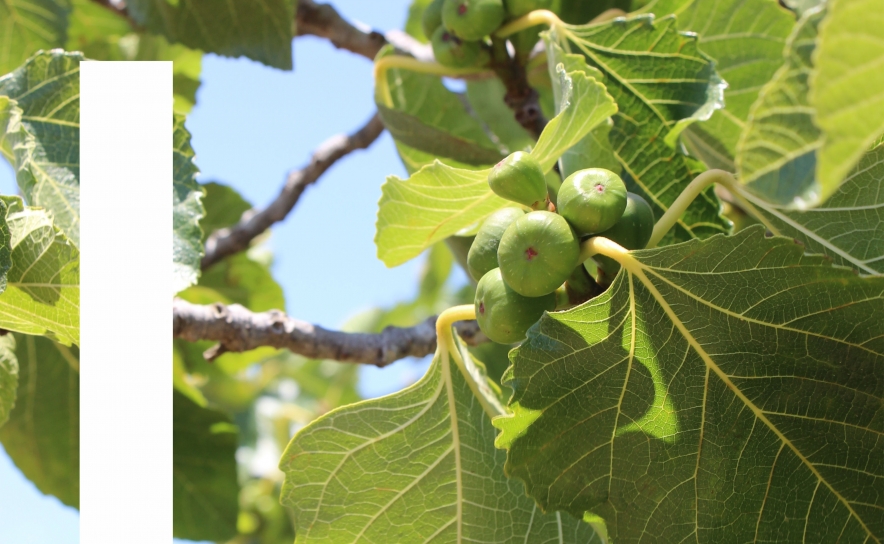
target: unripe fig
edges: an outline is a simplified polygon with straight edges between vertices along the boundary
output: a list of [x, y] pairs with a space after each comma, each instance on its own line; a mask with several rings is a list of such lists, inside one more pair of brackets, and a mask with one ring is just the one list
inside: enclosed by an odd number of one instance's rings
[[[598, 234], [615, 242], [628, 250], [644, 249], [652, 235], [655, 220], [652, 208], [644, 198], [630, 191], [627, 195], [627, 202], [625, 210], [619, 221], [609, 229]], [[597, 255], [593, 257], [602, 271], [613, 278], [621, 266], [614, 259], [601, 255]]]
[[533, 211], [519, 218], [508, 227], [501, 240], [498, 250], [498, 260], [502, 276], [508, 285], [518, 293], [528, 297], [538, 297], [551, 293], [565, 282], [578, 264], [579, 254], [579, 240], [565, 219], [560, 215], [545, 211]]
[[464, 41], [447, 31], [444, 26], [439, 26], [435, 31], [432, 37], [432, 47], [435, 58], [440, 64], [455, 68], [465, 68], [487, 64], [490, 60], [490, 54], [484, 50], [479, 42]]
[[502, 237], [507, 227], [520, 217], [524, 216], [525, 212], [520, 209], [511, 207], [499, 210], [490, 215], [482, 224], [470, 249], [467, 258], [468, 268], [471, 276], [478, 281], [492, 269], [498, 268], [497, 251]]
[[474, 41], [479, 40], [495, 31], [505, 19], [506, 12], [504, 8], [502, 0], [445, 0], [442, 9], [442, 18], [444, 26], [460, 38], [466, 40]]
[[495, 342], [507, 344], [523, 340], [528, 329], [542, 317], [544, 311], [551, 311], [555, 308], [556, 300], [555, 294], [551, 293], [541, 297], [524, 297], [516, 292], [504, 282], [499, 269], [493, 269], [483, 276], [478, 284], [475, 299], [476, 318], [483, 333]]
[[551, 0], [505, 0], [506, 9], [507, 13], [510, 18], [516, 18], [524, 15], [532, 11], [543, 9], [550, 9], [552, 2]]
[[421, 22], [424, 33], [428, 40], [431, 40], [437, 28], [442, 25], [442, 7], [444, 3], [444, 0], [433, 0], [425, 9], [423, 13]]
[[488, 177], [489, 186], [494, 193], [503, 198], [536, 209], [541, 209], [545, 207], [547, 196], [546, 178], [542, 169], [538, 162], [527, 153], [519, 151], [511, 154], [493, 167]]
[[621, 178], [612, 171], [600, 168], [590, 168], [575, 172], [566, 178], [559, 190], [557, 200], [557, 210], [571, 225], [579, 236], [599, 233], [613, 227], [623, 215], [627, 205], [627, 189]]

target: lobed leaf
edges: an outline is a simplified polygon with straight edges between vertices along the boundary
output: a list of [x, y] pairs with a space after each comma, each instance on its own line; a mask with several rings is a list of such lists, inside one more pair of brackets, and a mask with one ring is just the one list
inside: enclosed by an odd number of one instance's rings
[[288, 70], [292, 69], [292, 46], [295, 9], [293, 0], [268, 0], [260, 4], [260, 8], [245, 0], [233, 0], [222, 5], [210, 0], [183, 0], [172, 2], [160, 0], [129, 0], [126, 5], [131, 18], [152, 33], [164, 35], [171, 43], [181, 43], [190, 48], [230, 57], [244, 56], [273, 67]]
[[440, 349], [426, 375], [417, 383], [398, 393], [339, 408], [318, 418], [296, 434], [283, 455], [280, 466], [285, 473], [281, 501], [294, 510], [296, 542], [489, 542], [502, 543], [603, 542], [592, 526], [560, 513], [544, 514], [524, 495], [522, 485], [503, 476], [504, 453], [493, 447], [494, 430], [482, 404], [500, 405], [495, 394], [487, 387], [474, 391], [451, 357], [459, 357], [476, 383], [485, 383], [484, 371], [473, 362], [465, 347], [457, 343], [455, 355]]
[[828, 15], [820, 26], [818, 51], [814, 54], [815, 68], [811, 76], [809, 101], [816, 111], [816, 122], [824, 134], [824, 143], [819, 152], [816, 173], [821, 189], [820, 201], [824, 200], [835, 191], [869, 146], [884, 133], [884, 44], [881, 38], [884, 25], [884, 8], [879, 0], [830, 0], [827, 4]]
[[613, 542], [659, 541], [664, 542], [798, 542], [810, 535], [818, 542], [866, 542], [884, 539], [884, 496], [879, 492], [884, 481], [884, 416], [881, 401], [884, 396], [884, 277], [859, 278], [849, 269], [832, 266], [819, 256], [808, 256], [791, 239], [763, 236], [764, 229], [756, 225], [731, 236], [627, 253], [615, 282], [604, 294], [574, 309], [545, 316], [511, 358], [512, 415], [494, 420], [501, 431], [497, 444], [508, 449], [507, 473], [525, 482], [527, 491], [546, 509], [591, 510], [604, 518]]
[[80, 197], [79, 164], [79, 62], [84, 59], [81, 54], [56, 50], [37, 53], [18, 69], [0, 79], [0, 93], [15, 101], [15, 107], [5, 126], [4, 153], [14, 166], [17, 182], [28, 205], [44, 208], [50, 213], [54, 223], [70, 240], [75, 246], [79, 247], [79, 201]]
[[195, 283], [199, 277], [201, 260], [204, 254], [203, 235], [199, 223], [205, 212], [202, 202], [204, 192], [201, 186], [195, 180], [198, 170], [193, 161], [194, 153], [190, 143], [190, 134], [184, 126], [185, 117], [175, 113], [173, 122], [173, 295]]
[[79, 344], [79, 251], [55, 226], [46, 211], [40, 208], [25, 207], [19, 197], [0, 197], [7, 207], [6, 223], [9, 229], [12, 265], [7, 274], [7, 288], [0, 296], [0, 328], [29, 334], [50, 335], [64, 345]]
[[[391, 175], [382, 188], [383, 193], [379, 205], [376, 241], [379, 258], [388, 266], [395, 266], [417, 256], [431, 245], [479, 222], [495, 211], [513, 204], [497, 196], [488, 188], [487, 177], [490, 169], [476, 171], [448, 166], [437, 160], [432, 164], [422, 168], [406, 181]], [[582, 72], [573, 72], [561, 75], [566, 81], [571, 94], [570, 104], [548, 123], [531, 153], [547, 170], [551, 169], [558, 157], [611, 115], [616, 107], [604, 87], [593, 78]]]
[[[689, 158], [673, 147], [674, 139], [691, 123], [709, 116], [721, 103], [723, 84], [716, 74], [712, 61], [698, 50], [696, 37], [677, 32], [675, 17], [656, 19], [649, 14], [619, 19], [603, 24], [564, 27], [550, 36], [566, 53], [572, 50], [583, 55], [588, 65], [603, 72], [608, 91], [619, 106], [609, 137], [615, 156], [624, 169], [628, 188], [645, 196], [659, 218], [693, 178]], [[670, 241], [709, 236], [731, 230], [729, 222], [720, 215], [720, 203], [710, 188], [693, 202], [666, 239]], [[554, 52], [552, 62], [561, 62]]]
[[238, 502], [239, 489], [236, 467], [237, 430], [228, 416], [215, 410], [201, 407], [176, 390], [173, 394], [173, 535], [178, 539], [223, 541], [232, 538], [237, 534], [236, 523], [239, 509]]
[[70, 6], [66, 0], [6, 0], [0, 4], [0, 36], [4, 36], [0, 43], [0, 75], [11, 72], [40, 49], [48, 49], [61, 47], [65, 44]]
[[[45, 337], [16, 334], [9, 334], [1, 340], [5, 351], [14, 348], [19, 367], [19, 388], [15, 405], [6, 424], [0, 428], [0, 443], [18, 468], [42, 493], [52, 495], [68, 506], [79, 507], [79, 349], [65, 347]], [[14, 342], [5, 340], [14, 336]]]

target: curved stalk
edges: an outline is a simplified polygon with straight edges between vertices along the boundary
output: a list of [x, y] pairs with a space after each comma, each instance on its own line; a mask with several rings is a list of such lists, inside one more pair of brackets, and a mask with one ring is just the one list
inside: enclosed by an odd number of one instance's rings
[[611, 258], [617, 261], [623, 268], [631, 269], [636, 266], [636, 261], [629, 253], [629, 251], [615, 242], [607, 238], [600, 236], [594, 236], [581, 243], [580, 250], [581, 263], [595, 255], [600, 254]]
[[732, 174], [722, 170], [712, 169], [704, 172], [697, 176], [682, 192], [660, 219], [655, 224], [652, 235], [646, 247], [651, 248], [655, 247], [665, 235], [675, 224], [688, 207], [701, 192], [714, 183], [720, 183], [726, 186], [735, 181]]
[[376, 60], [374, 66], [374, 77], [385, 106], [392, 107], [393, 103], [386, 75], [387, 70], [394, 68], [406, 69], [415, 72], [446, 77], [458, 77], [486, 72], [487, 68], [451, 68], [435, 62], [422, 62], [412, 57], [401, 55], [389, 55]]
[[494, 37], [501, 38], [505, 38], [518, 32], [537, 25], [544, 24], [550, 27], [558, 26], [563, 24], [557, 15], [551, 11], [547, 10], [535, 10], [519, 18], [512, 21], [501, 27], [491, 35]]

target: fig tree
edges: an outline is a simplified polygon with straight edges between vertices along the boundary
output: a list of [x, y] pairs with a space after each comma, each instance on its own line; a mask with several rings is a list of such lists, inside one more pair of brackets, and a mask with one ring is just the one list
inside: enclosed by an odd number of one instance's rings
[[559, 189], [557, 199], [557, 210], [571, 225], [577, 234], [581, 236], [602, 232], [614, 226], [622, 216], [627, 205], [627, 189], [621, 178], [612, 171], [601, 168], [590, 168], [575, 172], [566, 178]]
[[435, 58], [440, 64], [455, 68], [465, 68], [487, 64], [490, 59], [490, 55], [479, 42], [464, 41], [445, 29], [445, 26], [439, 26], [435, 31], [432, 37], [432, 46]]
[[546, 177], [539, 163], [528, 153], [519, 151], [511, 154], [493, 167], [488, 177], [489, 186], [494, 193], [503, 198], [536, 209], [545, 208], [547, 197]]
[[[644, 249], [652, 235], [655, 220], [652, 208], [644, 198], [634, 193], [628, 192], [625, 210], [619, 221], [609, 229], [599, 233], [598, 235], [610, 239], [628, 250]], [[594, 258], [602, 272], [612, 277], [616, 274], [621, 266], [614, 259], [601, 255], [596, 255]]]
[[579, 240], [565, 219], [557, 214], [545, 211], [533, 211], [515, 220], [505, 231], [498, 249], [498, 261], [502, 276], [508, 285], [521, 295], [529, 297], [537, 297], [550, 294], [566, 281], [578, 263], [579, 255]]
[[478, 281], [489, 271], [498, 267], [497, 253], [501, 238], [507, 227], [520, 217], [524, 216], [525, 212], [517, 208], [509, 207], [497, 211], [492, 214], [483, 222], [469, 251], [467, 259], [468, 267], [471, 276]]
[[444, 3], [444, 0], [433, 0], [424, 10], [421, 21], [423, 30], [425, 35], [428, 39], [432, 39], [436, 29], [442, 25], [442, 7]]
[[475, 298], [476, 317], [480, 328], [487, 337], [496, 342], [506, 344], [523, 340], [528, 329], [542, 317], [544, 311], [551, 311], [555, 308], [556, 298], [554, 292], [541, 297], [524, 297], [507, 285], [502, 278], [500, 270], [495, 268], [484, 275], [478, 283]]
[[463, 40], [475, 41], [479, 40], [495, 31], [505, 19], [506, 12], [502, 0], [445, 0], [442, 9], [442, 20], [445, 27]]

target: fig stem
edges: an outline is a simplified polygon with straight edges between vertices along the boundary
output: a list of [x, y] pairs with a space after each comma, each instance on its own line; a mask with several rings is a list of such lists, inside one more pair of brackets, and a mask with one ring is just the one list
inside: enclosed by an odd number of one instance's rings
[[459, 77], [487, 72], [486, 68], [471, 67], [467, 68], [453, 68], [434, 62], [424, 62], [405, 55], [390, 55], [375, 60], [374, 69], [375, 84], [386, 107], [393, 108], [393, 101], [386, 76], [386, 72], [390, 69], [398, 68], [405, 69], [415, 72], [447, 77]]
[[563, 24], [557, 15], [551, 11], [547, 10], [535, 10], [504, 25], [492, 34], [493, 37], [501, 38], [505, 38], [518, 32], [537, 25], [544, 24], [550, 27], [558, 26]]
[[450, 356], [455, 362], [474, 395], [486, 413], [490, 418], [505, 415], [505, 410], [490, 390], [487, 384], [479, 384], [473, 374], [467, 369], [464, 361], [455, 343], [453, 335], [453, 322], [464, 320], [471, 320], [476, 318], [475, 305], [460, 305], [445, 310], [437, 318], [436, 327], [438, 352], [445, 366], [444, 371], [449, 373], [447, 360]]
[[593, 256], [599, 254], [612, 258], [627, 269], [634, 268], [637, 264], [634, 258], [630, 256], [629, 251], [615, 242], [607, 238], [600, 236], [594, 236], [581, 243], [580, 250], [579, 262], [582, 263]]

